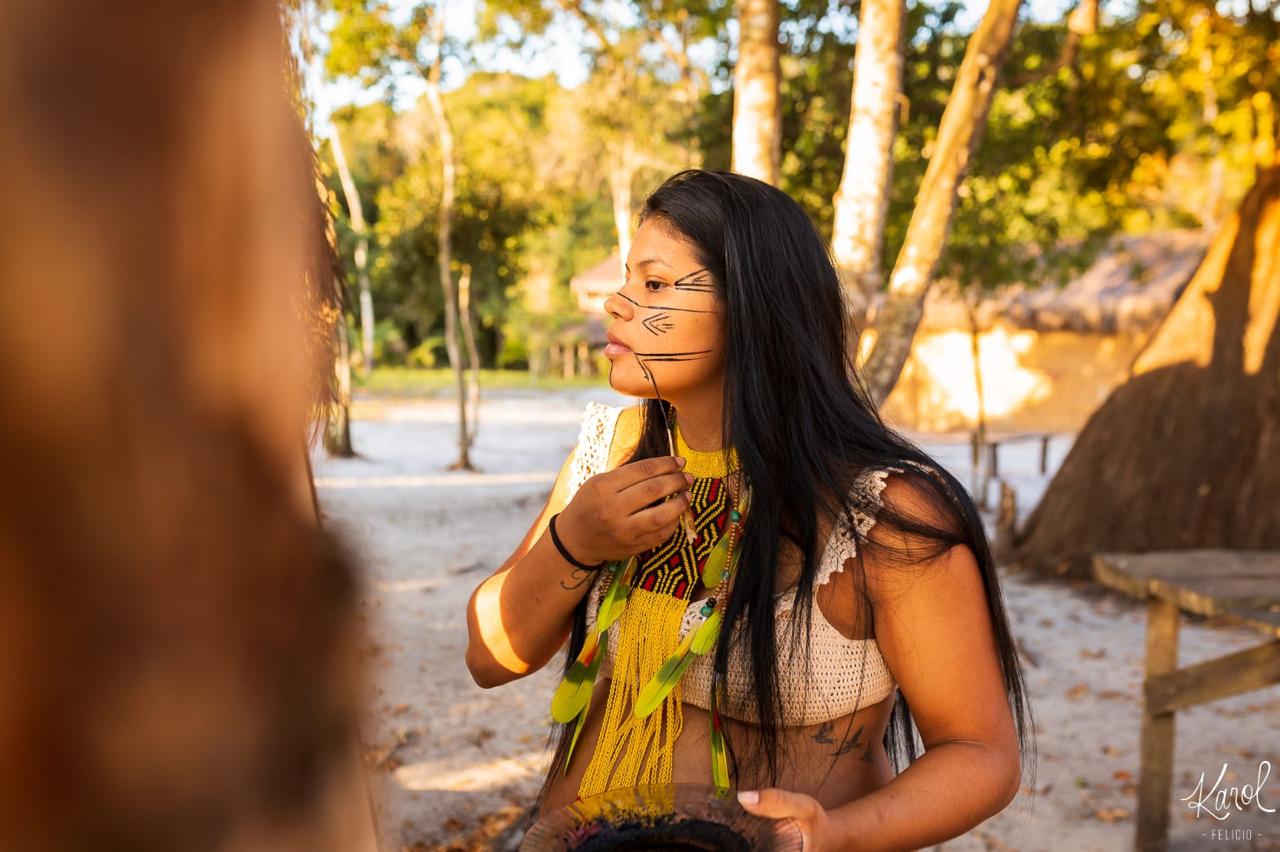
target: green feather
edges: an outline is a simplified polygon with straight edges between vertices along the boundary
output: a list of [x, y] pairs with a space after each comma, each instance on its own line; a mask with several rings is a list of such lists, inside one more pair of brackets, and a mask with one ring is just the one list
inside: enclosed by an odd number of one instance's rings
[[719, 790], [723, 791], [729, 787], [729, 779], [727, 753], [722, 731], [718, 707], [713, 686], [711, 703], [710, 722], [710, 741], [712, 756], [711, 764], [713, 783]]
[[577, 723], [567, 751], [563, 767], [563, 773], [567, 774], [572, 754], [577, 742], [587, 716], [589, 704], [588, 701], [588, 706], [583, 708], [580, 712], [577, 718]]
[[722, 620], [722, 610], [716, 609], [694, 630], [694, 639], [690, 646], [691, 652], [696, 655], [704, 655], [713, 648], [718, 637]]
[[[564, 771], [567, 773], [571, 757], [588, 714], [592, 690], [588, 687], [585, 701], [577, 717], [577, 723], [565, 758]], [[604, 654], [599, 654], [593, 658], [587, 672], [587, 680], [589, 684], [594, 684]]]
[[702, 584], [708, 588], [716, 588], [723, 577], [729, 554], [730, 537], [726, 534], [717, 543], [707, 558], [702, 573]]
[[601, 632], [607, 631], [625, 609], [630, 590], [630, 583], [636, 562], [636, 557], [632, 556], [623, 570], [617, 571], [600, 605], [597, 615], [597, 629]]
[[684, 638], [676, 649], [661, 666], [658, 671], [641, 690], [635, 704], [634, 715], [638, 718], [644, 718], [654, 711], [674, 688], [685, 671], [695, 658], [690, 652], [696, 631], [691, 630]]
[[572, 722], [589, 698], [600, 660], [604, 655], [600, 651], [600, 634], [594, 631], [589, 633], [580, 653], [557, 688], [551, 703], [551, 716], [556, 722], [565, 723]]

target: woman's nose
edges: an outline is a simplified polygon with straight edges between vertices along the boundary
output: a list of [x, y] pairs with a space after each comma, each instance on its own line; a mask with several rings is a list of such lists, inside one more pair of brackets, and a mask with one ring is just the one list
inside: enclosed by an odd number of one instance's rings
[[616, 320], [627, 320], [631, 318], [632, 314], [632, 305], [628, 300], [622, 297], [620, 291], [612, 294], [607, 297], [603, 304], [603, 308], [606, 313]]

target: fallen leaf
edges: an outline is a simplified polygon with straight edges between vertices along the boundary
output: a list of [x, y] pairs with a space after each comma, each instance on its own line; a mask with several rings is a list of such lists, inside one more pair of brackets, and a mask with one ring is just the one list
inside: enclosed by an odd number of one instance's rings
[[1086, 659], [1100, 659], [1105, 657], [1106, 653], [1106, 648], [1100, 648], [1095, 650], [1091, 649], [1082, 649], [1079, 653], [1080, 657]]
[[1121, 820], [1126, 819], [1130, 816], [1130, 812], [1127, 808], [1119, 807], [1111, 807], [1095, 810], [1094, 817], [1101, 821], [1108, 823], [1113, 823]]
[[1120, 770], [1116, 770], [1113, 774], [1113, 779], [1121, 781], [1132, 781], [1134, 777], [1130, 771], [1122, 769]]
[[1088, 694], [1089, 690], [1087, 683], [1078, 683], [1070, 688], [1065, 692], [1065, 696], [1070, 700], [1080, 700]]

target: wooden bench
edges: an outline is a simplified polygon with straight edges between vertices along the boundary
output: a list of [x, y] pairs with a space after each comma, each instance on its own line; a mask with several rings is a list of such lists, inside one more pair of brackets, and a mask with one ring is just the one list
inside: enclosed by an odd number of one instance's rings
[[[1147, 602], [1145, 682], [1135, 850], [1165, 850], [1169, 824], [1169, 802], [1172, 780], [1175, 713], [1179, 710], [1280, 683], [1280, 551], [1185, 550], [1141, 553], [1099, 553], [1093, 557], [1093, 575], [1102, 585]], [[1181, 611], [1215, 617], [1254, 629], [1272, 639], [1259, 646], [1184, 668], [1177, 666], [1179, 616]]]

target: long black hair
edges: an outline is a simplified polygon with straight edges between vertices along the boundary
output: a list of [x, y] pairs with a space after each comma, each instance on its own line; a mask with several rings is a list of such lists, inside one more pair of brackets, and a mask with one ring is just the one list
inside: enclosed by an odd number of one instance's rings
[[[864, 554], [872, 553], [877, 570], [935, 559], [955, 545], [968, 545], [977, 558], [1022, 758], [1035, 771], [1034, 723], [989, 544], [976, 506], [962, 484], [914, 443], [884, 423], [852, 363], [846, 342], [852, 330], [844, 310], [839, 277], [824, 241], [800, 206], [781, 190], [751, 178], [723, 171], [685, 170], [667, 179], [646, 198], [638, 221], [653, 220], [687, 242], [713, 278], [727, 313], [722, 448], [735, 447], [753, 496], [741, 543], [741, 557], [720, 635], [730, 637], [743, 627], [751, 664], [758, 729], [757, 755], [774, 785], [780, 775], [779, 733], [783, 712], [777, 681], [775, 598], [779, 548], [786, 537], [803, 556], [791, 626], [793, 640], [803, 638], [807, 665], [810, 616], [819, 557], [819, 519], [846, 517], [857, 536], [853, 575], [863, 624], [875, 624], [865, 584]], [[860, 472], [896, 467], [931, 511], [910, 510], [850, 488]], [[917, 757], [914, 725], [906, 697], [898, 692], [883, 744], [897, 773]], [[640, 441], [628, 462], [667, 454], [667, 403], [654, 399], [645, 401]], [[575, 659], [586, 636], [586, 597], [576, 611], [565, 668]], [[552, 732], [557, 752], [538, 802], [542, 801], [563, 759], [570, 725]], [[905, 546], [888, 545], [884, 536], [864, 534], [855, 512], [893, 530]], [[730, 642], [720, 641], [712, 663], [718, 681], [724, 681]], [[730, 741], [732, 778], [739, 777], [739, 761]]]

